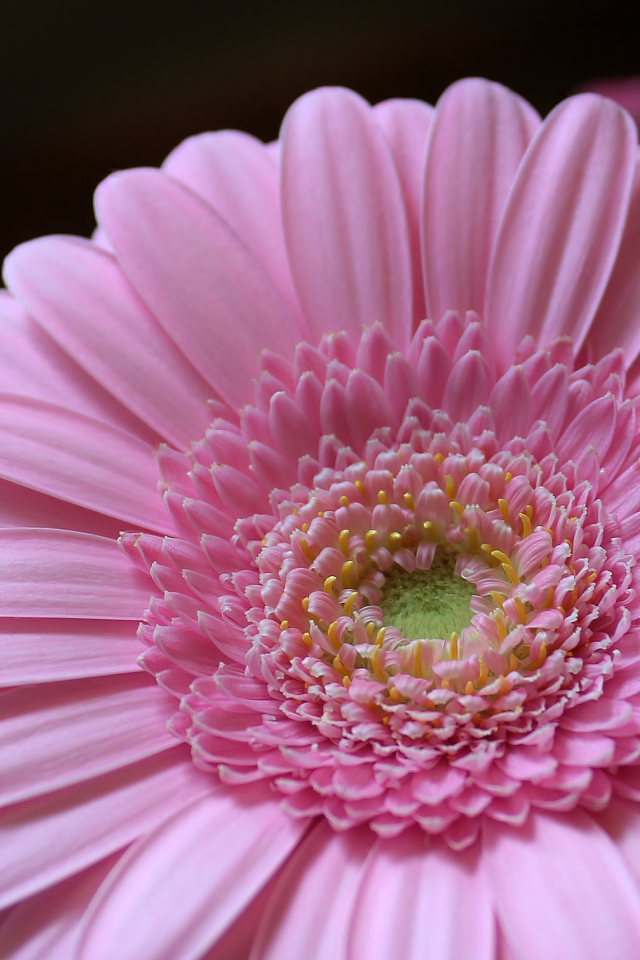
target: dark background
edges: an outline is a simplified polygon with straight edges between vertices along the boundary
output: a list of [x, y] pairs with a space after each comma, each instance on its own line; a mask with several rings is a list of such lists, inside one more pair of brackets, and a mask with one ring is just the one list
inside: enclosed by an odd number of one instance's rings
[[351, 86], [373, 102], [392, 96], [415, 96], [433, 102], [449, 83], [464, 75], [482, 75], [505, 83], [525, 96], [543, 113], [589, 78], [640, 73], [640, 44], [631, 19], [635, 4], [586, 0], [303, 0], [238, 0], [234, 3], [155, 0], [12, 0], [0, 0], [0, 259], [19, 241], [48, 232], [90, 233], [93, 227], [92, 194], [95, 185], [113, 169], [158, 163], [183, 137], [207, 129], [238, 127], [267, 140], [276, 137], [281, 117], [291, 101], [305, 90], [323, 83]]

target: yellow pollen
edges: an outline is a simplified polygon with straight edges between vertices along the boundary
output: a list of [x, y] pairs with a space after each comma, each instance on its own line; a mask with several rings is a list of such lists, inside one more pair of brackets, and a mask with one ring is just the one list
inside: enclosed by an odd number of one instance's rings
[[298, 516], [299, 515], [299, 511], [298, 508], [294, 508], [292, 512], [292, 513], [294, 516]]
[[338, 672], [344, 676], [347, 672], [346, 668], [340, 659], [340, 655], [336, 655], [333, 661], [333, 666]]
[[554, 596], [554, 592], [555, 592], [553, 587], [548, 587], [546, 596], [545, 601], [543, 605], [544, 608], [549, 609], [553, 604]]
[[289, 621], [287, 620], [283, 620], [280, 625], [280, 629], [283, 631], [289, 628]]
[[307, 523], [303, 523], [301, 527], [301, 530], [303, 533], [307, 533], [309, 529], [309, 524]]
[[305, 645], [309, 647], [311, 647], [313, 643], [312, 637], [311, 636], [309, 632], [305, 632], [302, 636], [302, 640]]
[[464, 511], [464, 507], [458, 502], [454, 500], [450, 500], [450, 505], [451, 509], [460, 517]]
[[465, 687], [465, 694], [468, 695], [473, 695], [475, 692], [475, 688], [473, 683], [470, 679], [466, 684]]
[[388, 505], [388, 498], [386, 493], [383, 489], [378, 492], [378, 500], [380, 504], [384, 505]]
[[545, 527], [545, 532], [547, 532], [553, 539], [554, 533], [554, 532], [551, 528], [547, 527]]
[[365, 490], [363, 482], [360, 480], [356, 480], [355, 485], [356, 489], [362, 494], [364, 494], [364, 490]]
[[391, 700], [395, 702], [400, 702], [401, 697], [396, 687], [392, 686], [389, 691], [389, 695]]
[[439, 453], [435, 454], [434, 458], [439, 465], [443, 463], [445, 458], [443, 454]]
[[492, 551], [490, 555], [502, 563], [511, 564], [511, 558], [503, 552], [497, 549]]
[[300, 538], [300, 544], [301, 548], [304, 554], [310, 562], [314, 562], [316, 558], [311, 548], [306, 539]]
[[534, 668], [540, 668], [545, 662], [547, 658], [547, 645], [543, 642], [541, 645], [539, 654], [534, 664]]
[[263, 547], [267, 545], [267, 541], [266, 538], [263, 538], [261, 542]]
[[423, 678], [422, 667], [421, 646], [419, 643], [415, 643], [413, 649], [413, 669], [414, 675], [418, 678]]
[[437, 532], [435, 526], [432, 521], [428, 520], [423, 523], [423, 527], [425, 531], [430, 538], [435, 540], [437, 537]]
[[342, 682], [344, 687], [347, 688], [349, 687], [351, 683], [351, 678], [347, 675], [346, 674], [343, 678]]
[[447, 474], [445, 477], [445, 489], [447, 496], [450, 500], [454, 500], [456, 490], [454, 480], [452, 474]]
[[401, 546], [402, 540], [402, 534], [395, 531], [390, 534], [389, 538], [390, 544], [390, 549], [393, 551], [397, 549]]
[[332, 646], [337, 650], [339, 650], [341, 645], [337, 637], [337, 628], [338, 626], [337, 621], [333, 621], [329, 626], [327, 630], [327, 636]]
[[440, 685], [442, 689], [450, 690], [450, 681], [446, 678], [442, 680]]
[[560, 612], [562, 616], [566, 616], [566, 611], [563, 605], [558, 605], [556, 609]]
[[384, 682], [388, 679], [386, 674], [383, 669], [380, 657], [380, 647], [376, 645], [371, 655], [371, 662], [374, 674], [380, 681]]
[[531, 521], [533, 518], [533, 514], [534, 512], [532, 504], [528, 504], [525, 509], [525, 512]]
[[319, 511], [317, 515], [320, 518], [324, 518], [324, 511]]
[[410, 510], [415, 511], [415, 503], [411, 493], [407, 492], [402, 496], [406, 505]]
[[597, 578], [597, 574], [594, 572], [589, 573], [584, 579], [585, 584], [591, 583], [592, 582]]
[[470, 552], [474, 553], [478, 551], [479, 547], [479, 539], [477, 533], [474, 529], [470, 527], [465, 527], [465, 533], [469, 540], [469, 544]]
[[309, 597], [306, 597], [302, 599], [301, 604], [302, 608], [305, 613], [307, 613], [308, 609], [309, 601]]
[[458, 660], [458, 635], [456, 632], [452, 632], [449, 640], [450, 654], [450, 659], [454, 660]]
[[504, 640], [507, 634], [507, 631], [505, 621], [501, 611], [497, 610], [493, 612], [493, 616], [497, 627], [500, 641]]
[[481, 550], [486, 553], [491, 554], [494, 548], [490, 544], [484, 543], [482, 544], [481, 545]]
[[479, 677], [478, 681], [480, 688], [486, 685], [488, 677], [488, 671], [486, 665], [482, 659], [479, 662]]
[[341, 575], [343, 584], [346, 588], [352, 588], [356, 585], [352, 581], [352, 575], [357, 579], [357, 570], [356, 565], [353, 560], [348, 560], [342, 567]]
[[375, 645], [380, 647], [383, 643], [385, 638], [386, 632], [386, 628], [382, 627], [378, 631], [376, 636]]
[[333, 587], [337, 580], [336, 576], [331, 576], [325, 579], [323, 589], [327, 594], [332, 595], [333, 593]]
[[505, 481], [506, 483], [510, 482], [513, 478], [513, 476], [511, 472], [507, 472], [505, 475]]
[[372, 529], [365, 534], [365, 544], [367, 551], [371, 553], [375, 550], [376, 546], [377, 531]]
[[510, 563], [502, 563], [503, 570], [514, 585], [520, 585], [520, 579], [514, 569]]
[[506, 522], [509, 522], [509, 509], [507, 501], [502, 498], [498, 498], [498, 506], [501, 513]]
[[373, 633], [375, 628], [375, 624], [374, 623], [370, 621], [366, 626], [366, 632], [370, 640]]
[[491, 591], [490, 595], [496, 604], [500, 609], [503, 609], [503, 604], [506, 597], [498, 592], [496, 591]]
[[349, 529], [344, 529], [340, 531], [339, 538], [339, 547], [343, 554], [347, 557], [349, 557], [349, 549], [348, 544], [350, 533]]
[[352, 614], [354, 604], [358, 597], [357, 591], [353, 591], [346, 600], [343, 605], [344, 610], [346, 615], [350, 617]]
[[550, 559], [548, 556], [544, 556], [540, 563], [541, 568], [542, 567], [546, 567], [550, 563]]
[[514, 596], [513, 599], [517, 610], [520, 623], [525, 624], [527, 615], [526, 609], [523, 602], [520, 597]]
[[521, 520], [522, 524], [522, 534], [523, 538], [530, 536], [532, 532], [532, 527], [531, 520], [526, 513], [520, 513], [519, 516]]
[[347, 497], [343, 495], [339, 498], [339, 502], [340, 506], [345, 507], [349, 506], [349, 501]]
[[508, 682], [505, 677], [501, 675], [500, 678], [501, 683], [500, 690], [500, 695], [505, 696], [510, 690]]
[[519, 661], [515, 654], [511, 652], [509, 666], [511, 672], [519, 670]]

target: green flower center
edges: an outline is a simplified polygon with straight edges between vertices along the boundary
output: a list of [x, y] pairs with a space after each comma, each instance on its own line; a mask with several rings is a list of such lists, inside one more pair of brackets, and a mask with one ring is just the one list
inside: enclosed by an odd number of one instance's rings
[[387, 572], [381, 604], [385, 626], [392, 626], [398, 629], [406, 639], [441, 639], [448, 640], [452, 633], [460, 634], [463, 628], [470, 625], [472, 614], [470, 599], [476, 592], [474, 586], [455, 573], [455, 557], [439, 549], [435, 555], [431, 568], [426, 571], [416, 570], [410, 573], [396, 567]]

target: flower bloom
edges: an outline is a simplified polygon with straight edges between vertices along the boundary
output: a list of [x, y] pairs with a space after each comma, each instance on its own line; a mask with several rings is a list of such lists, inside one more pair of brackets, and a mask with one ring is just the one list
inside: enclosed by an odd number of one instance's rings
[[389, 960], [636, 960], [640, 953], [640, 520], [640, 445], [635, 399], [640, 391], [640, 192], [635, 125], [620, 106], [590, 93], [562, 102], [543, 123], [529, 104], [497, 84], [468, 79], [446, 90], [435, 110], [417, 101], [389, 101], [372, 108], [349, 90], [318, 89], [293, 104], [276, 145], [228, 131], [188, 139], [158, 169], [116, 173], [99, 186], [95, 239], [49, 237], [20, 246], [5, 263], [0, 381], [2, 692], [0, 720], [3, 956], [18, 960]]

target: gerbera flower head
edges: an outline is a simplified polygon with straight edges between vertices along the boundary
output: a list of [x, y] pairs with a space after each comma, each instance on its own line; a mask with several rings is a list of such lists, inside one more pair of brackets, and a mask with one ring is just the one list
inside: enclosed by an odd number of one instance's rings
[[148, 960], [427, 957], [439, 960], [636, 959], [640, 950], [640, 608], [637, 596], [640, 492], [636, 414], [640, 344], [640, 201], [635, 124], [616, 104], [589, 93], [563, 102], [543, 123], [529, 104], [497, 84], [468, 79], [446, 90], [435, 110], [414, 100], [370, 105], [346, 89], [315, 90], [292, 105], [275, 145], [228, 131], [191, 138], [170, 154], [162, 169], [114, 173], [96, 192], [98, 229], [92, 241], [55, 237], [24, 244], [6, 260], [2, 333], [14, 358], [3, 362], [0, 469], [5, 487], [2, 645], [6, 656], [0, 739], [6, 775], [0, 826], [7, 834], [10, 865], [3, 882], [5, 956]]

